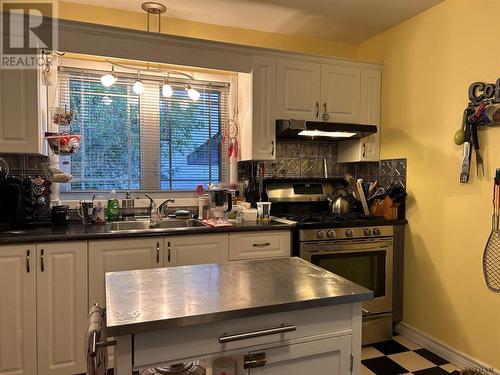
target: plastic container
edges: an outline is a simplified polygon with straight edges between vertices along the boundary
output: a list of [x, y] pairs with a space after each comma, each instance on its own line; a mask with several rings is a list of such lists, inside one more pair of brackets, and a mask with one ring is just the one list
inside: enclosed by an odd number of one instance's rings
[[260, 220], [270, 220], [271, 212], [271, 202], [257, 202], [257, 214], [258, 212], [257, 218]]
[[107, 202], [107, 218], [108, 222], [119, 221], [120, 217], [120, 206], [119, 201], [117, 198], [116, 191], [112, 189], [111, 194], [111, 195]]
[[252, 209], [245, 209], [241, 211], [241, 214], [243, 221], [249, 222], [253, 222], [257, 220], [257, 209]]

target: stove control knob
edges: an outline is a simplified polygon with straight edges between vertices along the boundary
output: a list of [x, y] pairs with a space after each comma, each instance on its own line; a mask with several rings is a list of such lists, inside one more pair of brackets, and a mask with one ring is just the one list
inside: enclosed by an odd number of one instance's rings
[[337, 237], [336, 236], [336, 232], [332, 230], [329, 230], [327, 233], [327, 237], [332, 239], [333, 238]]
[[351, 229], [347, 229], [346, 232], [346, 236], [349, 237], [353, 237], [354, 235], [354, 231]]
[[379, 228], [374, 228], [373, 230], [373, 234], [377, 236], [381, 235], [381, 232]]
[[364, 228], [364, 232], [365, 236], [371, 236], [372, 234], [372, 230], [370, 228], [366, 228], [365, 230]]
[[323, 231], [318, 231], [317, 234], [317, 238], [319, 239], [323, 239], [325, 236], [325, 232]]

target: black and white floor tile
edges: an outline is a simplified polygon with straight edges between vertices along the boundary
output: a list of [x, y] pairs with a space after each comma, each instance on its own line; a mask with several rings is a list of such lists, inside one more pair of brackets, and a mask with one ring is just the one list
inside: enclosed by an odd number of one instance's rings
[[362, 362], [361, 375], [395, 375], [404, 374], [427, 375], [437, 375], [460, 374], [460, 369], [453, 364], [413, 342], [404, 336], [397, 335], [391, 340], [363, 347], [362, 352]]

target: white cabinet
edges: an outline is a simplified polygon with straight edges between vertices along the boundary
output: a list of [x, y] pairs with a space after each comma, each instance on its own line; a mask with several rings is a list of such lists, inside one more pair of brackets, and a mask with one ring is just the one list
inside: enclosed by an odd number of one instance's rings
[[88, 308], [87, 301], [87, 242], [64, 242], [37, 245], [37, 288], [36, 306], [38, 375], [65, 375], [86, 372], [86, 362], [83, 347], [84, 338], [86, 333]]
[[320, 116], [320, 108], [321, 68], [320, 64], [306, 61], [278, 58], [277, 65], [277, 107], [276, 114], [278, 119], [292, 119], [319, 120]]
[[105, 273], [111, 272], [162, 267], [163, 249], [162, 238], [141, 238], [139, 239], [126, 239], [94, 241], [89, 241], [89, 306], [99, 303], [103, 307], [105, 303]]
[[359, 68], [334, 65], [329, 65], [323, 64], [321, 67], [321, 116], [322, 120], [326, 121], [342, 123], [360, 123], [360, 108], [361, 72]]
[[229, 236], [229, 261], [252, 259], [272, 258], [283, 257], [289, 257], [291, 253], [291, 235], [289, 231], [268, 231], [261, 233], [254, 232], [232, 233]]
[[41, 73], [39, 69], [0, 69], [0, 153], [47, 154], [47, 148], [43, 133], [47, 130], [46, 89], [41, 82]]
[[164, 254], [164, 264], [166, 267], [171, 266], [178, 266], [213, 263], [224, 263], [228, 261], [228, 234], [209, 234], [207, 235], [185, 236], [174, 236], [166, 238], [164, 244], [165, 253]]
[[361, 81], [360, 122], [364, 124], [377, 125], [377, 133], [364, 138], [353, 140], [339, 142], [338, 147], [338, 162], [378, 161], [380, 157], [379, 155], [380, 125], [380, 97], [381, 75], [380, 70], [370, 69], [363, 69], [361, 72]]
[[248, 369], [248, 374], [256, 375], [318, 374], [342, 375], [351, 373], [351, 335], [344, 335], [344, 336], [280, 346], [271, 349], [257, 350], [250, 352], [247, 356], [248, 360], [256, 359], [254, 360], [264, 359], [265, 361], [261, 361], [262, 366]]
[[241, 160], [275, 160], [276, 124], [276, 58], [263, 56], [252, 56], [252, 74], [239, 74], [238, 89], [239, 121], [241, 125], [240, 144]]
[[31, 375], [36, 373], [36, 310], [35, 305], [36, 295], [35, 245], [20, 245], [18, 246], [0, 246], [0, 253], [0, 375]]

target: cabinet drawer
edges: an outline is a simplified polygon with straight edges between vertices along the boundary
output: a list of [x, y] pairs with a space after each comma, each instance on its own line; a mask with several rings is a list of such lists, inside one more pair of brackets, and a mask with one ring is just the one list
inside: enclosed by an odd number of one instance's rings
[[285, 257], [290, 256], [291, 250], [290, 232], [286, 231], [271, 231], [260, 234], [256, 234], [253, 232], [238, 234], [230, 234], [229, 241], [229, 260], [239, 260], [264, 258]]
[[[276, 313], [204, 324], [188, 327], [182, 327], [144, 333], [134, 334], [134, 368], [145, 368], [158, 363], [182, 361], [245, 348], [249, 350], [262, 345], [287, 343], [300, 338], [351, 335], [353, 327], [352, 313], [360, 309], [360, 304], [345, 304], [339, 305]], [[224, 336], [235, 336], [242, 333], [250, 333], [259, 332], [282, 326], [288, 327], [295, 326], [296, 330], [275, 334], [271, 333], [256, 337], [249, 337], [245, 336], [222, 343], [218, 340]]]

